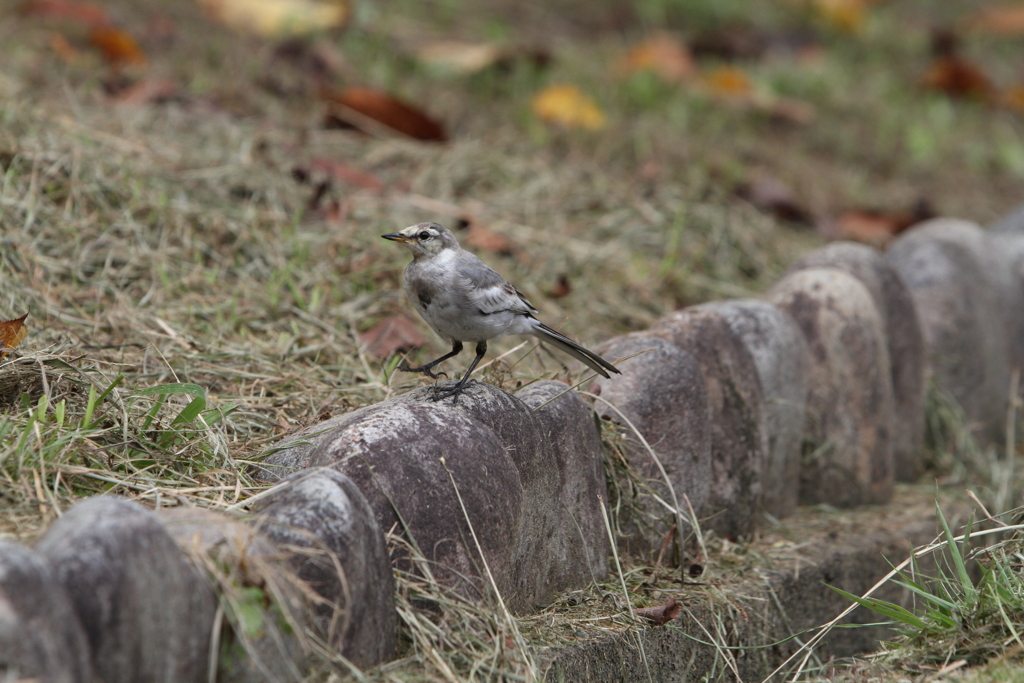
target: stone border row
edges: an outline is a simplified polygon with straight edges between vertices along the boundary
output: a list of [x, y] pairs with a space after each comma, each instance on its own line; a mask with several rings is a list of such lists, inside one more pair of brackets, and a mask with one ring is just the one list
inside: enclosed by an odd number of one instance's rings
[[97, 496], [70, 508], [32, 549], [0, 542], [0, 663], [11, 671], [49, 681], [205, 681], [215, 665], [218, 680], [301, 680], [307, 652], [318, 646], [364, 667], [394, 658], [396, 630], [392, 564], [411, 566], [409, 557], [387, 555], [384, 532], [404, 533], [439, 579], [471, 598], [484, 597], [494, 584], [511, 611], [522, 614], [548, 604], [556, 592], [605, 578], [610, 550], [602, 508], [609, 500], [597, 417], [619, 425], [631, 469], [645, 481], [618, 519], [621, 546], [636, 555], [662, 552], [674, 532], [693, 531], [693, 523], [735, 540], [748, 537], [762, 519], [787, 517], [800, 502], [852, 506], [889, 501], [895, 483], [920, 475], [928, 378], [956, 399], [982, 439], [999, 440], [1004, 434], [1011, 369], [1024, 366], [1024, 214], [1013, 215], [990, 233], [962, 220], [939, 219], [918, 225], [895, 241], [886, 254], [852, 243], [833, 243], [800, 260], [762, 299], [713, 302], [673, 312], [647, 330], [612, 339], [598, 348], [606, 357], [621, 358], [622, 375], [593, 383], [588, 401], [559, 382], [536, 382], [512, 394], [477, 382], [457, 402], [431, 402], [429, 387], [322, 422], [292, 436], [261, 464], [261, 477], [278, 484], [259, 496], [246, 517], [192, 509], [151, 510], [116, 496]]

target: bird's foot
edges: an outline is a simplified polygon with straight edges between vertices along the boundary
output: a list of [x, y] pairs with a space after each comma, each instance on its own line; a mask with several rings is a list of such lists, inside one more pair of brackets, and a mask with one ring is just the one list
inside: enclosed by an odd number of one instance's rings
[[449, 376], [444, 371], [436, 373], [432, 372], [430, 365], [427, 365], [413, 368], [408, 366], [405, 362], [398, 366], [397, 370], [407, 372], [421, 373], [432, 379], [438, 379], [443, 376], [446, 380]]
[[454, 397], [453, 404], [457, 404], [459, 396], [469, 382], [464, 379], [455, 383], [453, 387], [447, 390], [443, 390], [435, 384], [434, 393], [430, 398], [431, 401], [437, 402], [449, 397]]

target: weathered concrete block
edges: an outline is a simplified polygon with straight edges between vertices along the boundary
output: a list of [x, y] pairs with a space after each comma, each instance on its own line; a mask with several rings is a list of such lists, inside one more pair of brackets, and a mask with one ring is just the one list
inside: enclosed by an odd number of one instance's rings
[[170, 682], [206, 680], [210, 661], [210, 643], [218, 600], [206, 579], [186, 558], [153, 512], [136, 503], [112, 495], [92, 497], [70, 508], [49, 530], [35, 548], [46, 559], [69, 596], [89, 642], [95, 676], [107, 683]]
[[545, 445], [532, 469], [543, 469], [555, 474], [556, 487], [552, 499], [539, 498], [524, 466], [519, 467], [524, 486], [524, 525], [514, 562], [519, 574], [533, 576], [539, 587], [531, 599], [534, 606], [549, 604], [555, 591], [585, 586], [594, 581], [602, 581], [607, 575], [609, 543], [601, 511], [602, 500], [607, 502], [607, 488], [602, 457], [600, 436], [593, 412], [577, 393], [561, 382], [541, 381], [524, 387], [514, 395], [536, 416], [539, 432]]
[[891, 434], [894, 405], [887, 347], [882, 321], [870, 293], [861, 282], [844, 271], [832, 267], [799, 271], [786, 276], [769, 291], [766, 299], [791, 315], [803, 333], [810, 351], [810, 378], [801, 483], [801, 503], [826, 503], [841, 507], [889, 501], [893, 490], [893, 472]]
[[701, 305], [673, 312], [651, 327], [650, 333], [664, 337], [692, 355], [700, 366], [708, 397], [712, 461], [712, 485], [706, 510], [711, 518], [704, 524], [725, 536], [742, 537], [753, 532], [762, 501], [762, 476], [765, 434], [763, 396], [757, 368], [750, 353], [722, 315], [712, 305]]
[[886, 256], [908, 285], [921, 321], [930, 367], [940, 388], [950, 393], [979, 428], [978, 433], [984, 440], [997, 441], [1003, 439], [1009, 388], [1009, 357], [1007, 297], [1011, 275], [1008, 262], [992, 248], [981, 229], [968, 222], [949, 219], [934, 219], [906, 232], [893, 242]]
[[[501, 594], [513, 610], [520, 612], [548, 601], [553, 592], [569, 587], [561, 581], [590, 580], [590, 572], [603, 572], [603, 562], [596, 561], [604, 542], [589, 532], [581, 538], [569, 515], [594, 516], [594, 502], [585, 501], [567, 509], [559, 503], [565, 491], [588, 489], [595, 499], [603, 490], [593, 473], [598, 452], [566, 454], [564, 466], [581, 465], [581, 472], [565, 472], [565, 480], [576, 482], [567, 487], [552, 459], [560, 455], [547, 435], [553, 431], [544, 409], [534, 412], [518, 398], [487, 384], [471, 383], [458, 403], [429, 401], [433, 389], [425, 388], [368, 408], [335, 418], [304, 431], [291, 440], [300, 444], [271, 455], [264, 463], [263, 476], [274, 466], [330, 466], [350, 476], [366, 497], [383, 529], [396, 525], [410, 534], [427, 558], [437, 562], [436, 573], [468, 594], [486, 595], [485, 571], [467, 522], [467, 514]], [[593, 547], [595, 561], [569, 569], [562, 566], [576, 544]], [[547, 409], [552, 414], [573, 414], [556, 401]], [[582, 428], [565, 423], [558, 431]], [[462, 511], [452, 477], [467, 511]]]
[[778, 519], [794, 512], [798, 499], [802, 446], [809, 379], [809, 351], [802, 333], [791, 317], [772, 304], [757, 300], [733, 300], [714, 303], [715, 308], [745, 345], [756, 365], [763, 393], [765, 423], [764, 466], [762, 470], [762, 500], [765, 511]]
[[882, 318], [889, 355], [895, 406], [895, 419], [892, 437], [894, 470], [896, 481], [915, 481], [923, 472], [923, 448], [925, 421], [925, 351], [923, 334], [913, 299], [908, 288], [894, 267], [875, 248], [852, 242], [833, 242], [800, 259], [790, 271], [821, 267], [834, 267], [853, 275], [868, 289]]
[[[615, 406], [646, 440], [662, 465], [684, 513], [687, 509], [686, 499], [699, 519], [707, 513], [713, 478], [707, 390], [699, 366], [693, 356], [665, 339], [644, 333], [635, 333], [607, 341], [596, 349], [602, 356], [613, 358], [634, 356], [618, 364], [622, 374], [596, 380], [592, 390], [602, 398], [594, 404], [599, 416], [623, 426], [622, 432], [629, 445], [630, 465], [664, 501], [673, 502], [669, 489], [658, 465], [616, 411], [609, 408], [605, 401]], [[620, 517], [626, 550], [637, 555], [656, 555], [675, 519], [648, 494], [642, 494], [622, 504], [629, 516]]]
[[301, 639], [309, 625], [310, 606], [302, 599], [302, 585], [286, 565], [288, 553], [239, 518], [210, 510], [195, 508], [170, 508], [159, 511], [160, 519], [179, 547], [206, 571], [218, 588], [231, 630], [221, 630], [217, 680], [227, 683], [285, 683], [304, 680], [305, 654]]
[[394, 580], [385, 540], [369, 504], [352, 481], [338, 471], [322, 468], [297, 472], [287, 477], [255, 506], [257, 528], [282, 548], [291, 552], [291, 562], [298, 577], [316, 591], [326, 602], [313, 606], [314, 621], [318, 634], [353, 663], [364, 668], [392, 659], [395, 653], [397, 624], [394, 596]]
[[20, 681], [29, 679], [54, 683], [87, 683], [93, 680], [88, 641], [67, 593], [50, 566], [42, 556], [18, 544], [0, 540], [0, 680]]

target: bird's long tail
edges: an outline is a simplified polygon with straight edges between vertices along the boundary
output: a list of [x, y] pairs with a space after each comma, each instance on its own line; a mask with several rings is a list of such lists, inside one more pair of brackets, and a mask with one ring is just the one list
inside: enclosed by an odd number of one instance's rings
[[609, 372], [620, 374], [619, 370], [611, 363], [567, 337], [541, 323], [537, 322], [533, 329], [532, 333], [541, 340], [551, 344], [560, 350], [576, 359], [604, 377], [609, 378]]

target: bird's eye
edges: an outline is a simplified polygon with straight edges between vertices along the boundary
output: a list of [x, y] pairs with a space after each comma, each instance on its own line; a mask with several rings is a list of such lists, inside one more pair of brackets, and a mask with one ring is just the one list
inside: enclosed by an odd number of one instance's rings
[[421, 240], [425, 240], [430, 239], [431, 235], [428, 231], [423, 231], [419, 233], [418, 238]]

